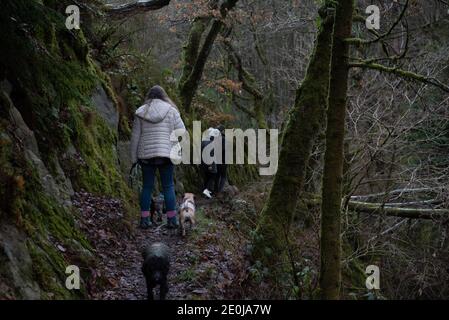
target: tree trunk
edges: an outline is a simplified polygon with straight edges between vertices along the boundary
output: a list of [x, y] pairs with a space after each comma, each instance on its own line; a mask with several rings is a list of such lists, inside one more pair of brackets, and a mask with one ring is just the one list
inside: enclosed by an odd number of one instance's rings
[[[203, 74], [204, 68], [214, 43], [224, 24], [222, 20], [226, 18], [228, 11], [234, 8], [238, 0], [225, 0], [220, 6], [220, 10], [221, 18], [196, 18], [193, 24], [186, 45], [184, 46], [183, 63], [183, 68], [182, 75], [178, 84], [178, 88], [182, 105], [185, 112], [190, 112], [191, 103], [195, 95]], [[200, 48], [200, 42], [207, 26], [207, 22], [209, 22], [209, 29]]]
[[[333, 21], [332, 17], [327, 16], [327, 11], [324, 7], [320, 12], [321, 20], [315, 44], [315, 48], [308, 66], [305, 78], [297, 92], [295, 104], [290, 113], [289, 119], [284, 131], [281, 146], [278, 169], [266, 204], [262, 211], [255, 237], [253, 256], [255, 260], [260, 260], [268, 267], [272, 266], [285, 256], [286, 242], [296, 206], [302, 188], [304, 184], [306, 168], [315, 139], [321, 131], [324, 119], [329, 81], [329, 75]], [[272, 271], [278, 270], [276, 266]]]
[[187, 41], [183, 47], [182, 62], [183, 60], [183, 67], [180, 79], [178, 83], [178, 87], [182, 104], [185, 110], [187, 103], [190, 107], [190, 103], [185, 102], [190, 99], [187, 98], [188, 94], [188, 85], [186, 84], [190, 81], [190, 76], [192, 72], [196, 62], [201, 43], [202, 37], [211, 18], [207, 17], [198, 17], [194, 19], [189, 34]]
[[345, 40], [351, 36], [353, 7], [353, 0], [338, 0], [335, 19], [333, 37], [331, 68], [331, 76], [328, 103], [325, 159], [323, 177], [321, 219], [321, 244], [320, 248], [321, 256], [320, 285], [322, 299], [339, 299], [341, 276], [341, 251], [340, 230], [343, 165], [344, 160], [343, 151], [348, 82], [348, 61], [349, 47]]
[[[191, 61], [185, 61], [185, 65], [189, 68], [191, 68], [191, 71], [189, 75], [183, 79], [185, 80], [179, 82], [179, 90], [180, 94], [181, 102], [185, 111], [189, 112], [192, 101], [201, 80], [204, 69], [206, 62], [216, 38], [221, 30], [223, 23], [220, 21], [214, 19], [208, 32], [206, 36], [203, 44], [193, 64]], [[184, 70], [182, 74], [187, 74]]]

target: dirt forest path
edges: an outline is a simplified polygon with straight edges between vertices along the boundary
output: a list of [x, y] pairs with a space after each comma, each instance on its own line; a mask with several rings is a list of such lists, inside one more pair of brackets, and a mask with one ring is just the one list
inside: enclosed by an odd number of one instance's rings
[[228, 299], [241, 297], [241, 285], [246, 278], [247, 262], [246, 256], [247, 241], [236, 232], [239, 223], [231, 218], [230, 212], [236, 208], [227, 201], [198, 199], [197, 204], [197, 228], [188, 231], [186, 238], [181, 238], [179, 234], [171, 232], [162, 225], [145, 230], [137, 229], [137, 221], [127, 228], [124, 223], [123, 208], [119, 200], [97, 196], [84, 192], [80, 192], [75, 195], [73, 201], [79, 212], [77, 223], [86, 234], [93, 245], [93, 252], [98, 262], [90, 271], [93, 276], [87, 285], [92, 298], [103, 300], [139, 300], [146, 299], [146, 286], [141, 270], [142, 260], [141, 251], [146, 244], [154, 242], [165, 242], [171, 249], [171, 266], [169, 276], [169, 292], [166, 299]]

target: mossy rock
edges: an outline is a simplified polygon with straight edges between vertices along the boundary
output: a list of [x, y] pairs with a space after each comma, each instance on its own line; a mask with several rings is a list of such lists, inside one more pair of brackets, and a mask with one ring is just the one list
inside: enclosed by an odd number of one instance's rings
[[[14, 129], [9, 117], [9, 110], [12, 104], [17, 108], [27, 126], [35, 135], [41, 160], [52, 176], [56, 176], [60, 163], [64, 172], [70, 179], [75, 190], [84, 189], [91, 192], [116, 196], [125, 200], [125, 206], [131, 213], [130, 204], [133, 197], [120, 173], [115, 146], [117, 142], [117, 130], [109, 126], [96, 109], [92, 97], [96, 89], [101, 88], [114, 106], [116, 101], [107, 76], [90, 57], [88, 43], [81, 30], [68, 31], [65, 26], [64, 1], [17, 0], [4, 2], [0, 15], [0, 21], [2, 49], [0, 53], [0, 81], [6, 78], [12, 89], [6, 95], [2, 88], [0, 98], [0, 181], [9, 187], [0, 189], [1, 208], [0, 213], [1, 224], [14, 224], [28, 235], [27, 246], [32, 260], [33, 276], [43, 291], [42, 297], [49, 299], [87, 298], [88, 294], [84, 285], [81, 290], [70, 291], [65, 288], [65, 268], [71, 264], [77, 264], [83, 271], [95, 264], [90, 245], [75, 223], [74, 212], [58, 203], [44, 188], [34, 165], [28, 161], [24, 147], [11, 133]], [[89, 277], [87, 272], [83, 277], [86, 283]], [[58, 245], [65, 248], [64, 252], [58, 249]], [[76, 161], [75, 156], [83, 161]]]

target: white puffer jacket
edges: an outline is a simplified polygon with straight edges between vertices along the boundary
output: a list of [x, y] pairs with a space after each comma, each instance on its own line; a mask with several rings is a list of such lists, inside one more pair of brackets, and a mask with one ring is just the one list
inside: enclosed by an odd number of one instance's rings
[[173, 144], [170, 140], [170, 136], [173, 130], [180, 129], [186, 129], [178, 111], [170, 104], [160, 99], [153, 99], [150, 105], [146, 104], [137, 109], [135, 116], [132, 133], [131, 142], [131, 159], [134, 164], [139, 159], [149, 159], [157, 157], [163, 157], [170, 158], [170, 152]]

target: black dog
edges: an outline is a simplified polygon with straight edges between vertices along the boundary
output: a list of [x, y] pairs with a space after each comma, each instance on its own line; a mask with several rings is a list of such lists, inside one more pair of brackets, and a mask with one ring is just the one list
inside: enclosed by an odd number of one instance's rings
[[155, 243], [146, 247], [143, 253], [144, 262], [142, 267], [142, 271], [146, 279], [148, 297], [149, 301], [154, 299], [153, 294], [153, 289], [158, 285], [160, 285], [160, 300], [165, 300], [165, 297], [168, 291], [167, 276], [169, 271], [170, 263], [170, 254], [168, 246], [162, 243]]

